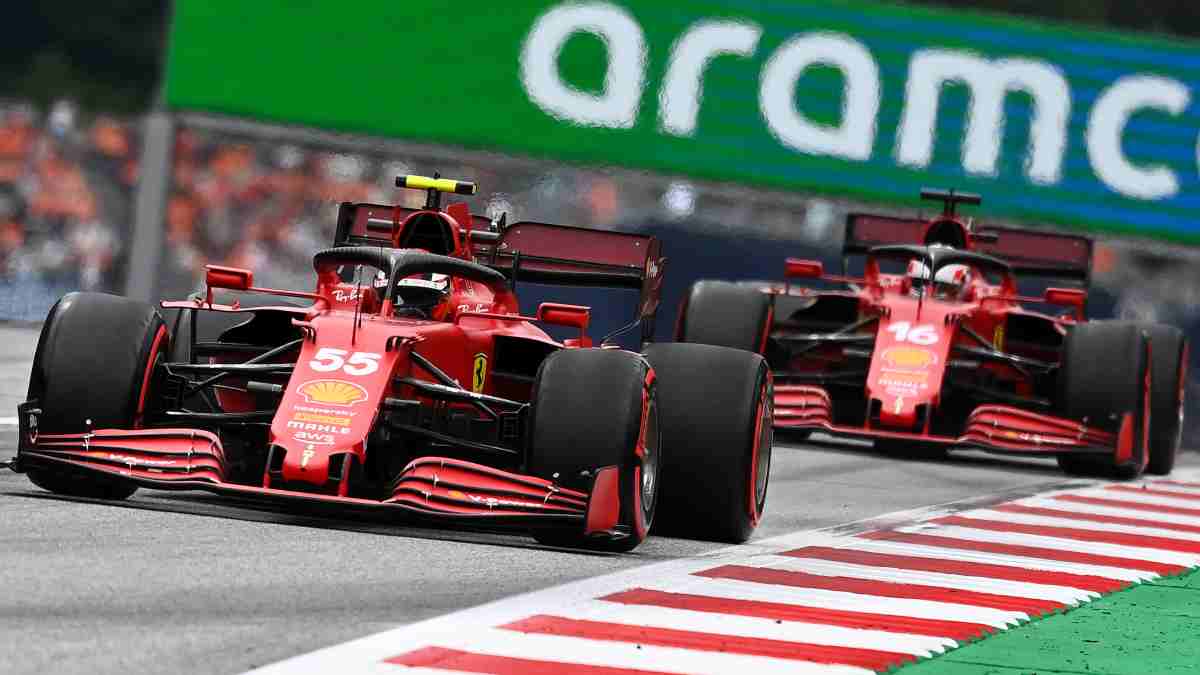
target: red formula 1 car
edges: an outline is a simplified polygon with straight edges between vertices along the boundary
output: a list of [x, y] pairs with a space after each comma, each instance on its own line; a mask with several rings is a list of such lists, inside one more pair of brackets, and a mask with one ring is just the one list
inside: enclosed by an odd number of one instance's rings
[[[526, 530], [543, 542], [608, 550], [632, 550], [651, 528], [713, 540], [743, 541], [763, 515], [770, 461], [772, 380], [764, 358], [754, 353], [705, 345], [651, 344], [642, 354], [591, 342], [588, 307], [545, 302], [532, 317], [520, 315], [513, 287], [519, 281], [641, 289], [636, 322], [650, 335], [664, 262], [652, 237], [536, 223], [503, 224], [470, 214], [466, 204], [440, 205], [443, 192], [474, 194], [473, 183], [409, 176], [397, 179], [398, 186], [428, 190], [426, 209], [348, 203], [341, 206], [335, 245], [314, 255], [316, 282], [313, 292], [256, 288], [249, 270], [209, 266], [206, 296], [164, 304], [171, 326], [154, 306], [104, 294], [73, 293], [56, 303], [43, 327], [32, 369], [28, 400], [19, 406], [20, 438], [15, 467], [44, 489], [67, 495], [123, 499], [139, 488], [189, 489], [370, 510], [445, 523]], [[215, 301], [215, 291], [276, 295], [276, 304], [253, 306]], [[575, 337], [556, 342], [538, 324], [573, 330]]]
[[[975, 224], [957, 214], [958, 204], [980, 204], [978, 195], [926, 190], [921, 196], [945, 203], [941, 215], [929, 220], [852, 213], [848, 220], [841, 275], [825, 275], [821, 262], [788, 259], [783, 284], [698, 281], [685, 298], [676, 327], [678, 340], [752, 349], [766, 355], [775, 376], [775, 425], [782, 428], [870, 439], [888, 451], [937, 456], [952, 446], [971, 446], [997, 452], [1053, 455], [1068, 472], [1132, 475], [1171, 472], [1179, 448], [1188, 344], [1182, 332], [1168, 325], [1085, 320], [1086, 288], [1090, 274], [1092, 244], [1082, 237]], [[1035, 298], [1019, 295], [1018, 276], [1023, 284], [1042, 279], [1074, 280], [1075, 288], [1046, 288]], [[1028, 308], [1037, 304], [1071, 308], [1059, 315]], [[845, 270], [860, 259], [862, 274], [850, 277]], [[820, 289], [794, 286], [790, 279], [804, 279]]]

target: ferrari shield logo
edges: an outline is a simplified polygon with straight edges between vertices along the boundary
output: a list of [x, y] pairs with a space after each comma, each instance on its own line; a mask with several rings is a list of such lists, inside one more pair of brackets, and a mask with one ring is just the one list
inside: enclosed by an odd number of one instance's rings
[[476, 393], [482, 393], [485, 386], [487, 372], [488, 358], [487, 353], [477, 353], [474, 357], [472, 373], [472, 390]]

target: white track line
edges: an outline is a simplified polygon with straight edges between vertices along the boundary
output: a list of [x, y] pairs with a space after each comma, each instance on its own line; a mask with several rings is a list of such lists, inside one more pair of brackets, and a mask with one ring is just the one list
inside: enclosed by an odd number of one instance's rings
[[415, 668], [408, 665], [396, 665], [389, 663], [381, 663], [375, 668], [370, 671], [371, 675], [479, 675], [479, 673], [472, 673], [466, 670], [445, 670], [441, 668]]

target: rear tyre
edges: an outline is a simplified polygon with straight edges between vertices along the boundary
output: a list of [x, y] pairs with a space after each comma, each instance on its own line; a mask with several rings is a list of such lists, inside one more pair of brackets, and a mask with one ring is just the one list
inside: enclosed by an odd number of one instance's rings
[[1068, 473], [1076, 475], [1133, 478], [1141, 474], [1147, 460], [1151, 370], [1148, 355], [1149, 341], [1139, 326], [1124, 322], [1091, 322], [1077, 325], [1070, 330], [1064, 342], [1062, 367], [1059, 374], [1059, 403], [1064, 416], [1113, 433], [1119, 432], [1123, 416], [1133, 412], [1133, 449], [1131, 458], [1119, 459], [1114, 455], [1066, 454], [1058, 456], [1058, 464]]
[[757, 354], [708, 344], [651, 344], [644, 353], [655, 371], [662, 414], [663, 467], [667, 480], [661, 486], [656, 533], [714, 541], [737, 543], [747, 541], [761, 519], [766, 502], [773, 439], [772, 416], [772, 380], [766, 361]]
[[692, 285], [680, 309], [677, 327], [676, 341], [721, 346], [763, 354], [771, 321], [771, 299], [769, 295], [749, 286], [721, 281], [701, 280]]
[[544, 544], [620, 552], [632, 550], [644, 540], [656, 517], [662, 448], [655, 382], [649, 366], [639, 354], [613, 349], [571, 349], [552, 354], [541, 365], [534, 384], [529, 425], [529, 473], [572, 488], [589, 490], [592, 476], [581, 473], [609, 466], [619, 466], [620, 524], [630, 535], [618, 540], [587, 537], [580, 533], [549, 530], [534, 532], [535, 539]]
[[[160, 315], [152, 305], [112, 295], [96, 293], [70, 293], [54, 304], [42, 329], [31, 372], [29, 398], [39, 400], [41, 430], [46, 433], [65, 434], [105, 428], [129, 429], [140, 427], [152, 401], [153, 377], [156, 362], [168, 349], [169, 337]], [[134, 484], [111, 477], [73, 471], [62, 466], [33, 466], [26, 472], [33, 483], [49, 491], [70, 496], [116, 499], [125, 499], [137, 490]]]

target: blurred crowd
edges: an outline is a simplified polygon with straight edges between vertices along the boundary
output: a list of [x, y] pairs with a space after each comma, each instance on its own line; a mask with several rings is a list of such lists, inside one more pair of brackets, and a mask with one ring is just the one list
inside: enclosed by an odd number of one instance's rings
[[123, 244], [128, 238], [133, 186], [136, 180], [136, 134], [129, 122], [101, 115], [84, 122], [73, 105], [61, 102], [42, 114], [26, 103], [0, 105], [0, 283], [6, 287], [109, 289], [119, 282], [120, 257], [127, 252]]
[[[353, 151], [184, 126], [177, 128], [172, 156], [173, 172], [165, 217], [165, 245], [161, 284], [163, 296], [180, 297], [197, 289], [207, 262], [253, 268], [263, 284], [302, 288], [309, 284], [311, 254], [331, 241], [339, 201], [422, 204], [422, 192], [395, 190], [394, 177], [406, 173], [440, 174], [477, 181], [484, 191], [470, 200], [473, 211], [495, 217], [506, 211], [510, 222], [523, 219], [606, 227], [638, 226], [656, 221], [690, 230], [705, 228], [727, 234], [739, 224], [743, 230], [816, 244], [833, 237], [834, 212], [823, 202], [806, 214], [801, 200], [786, 205], [774, 200], [700, 190], [689, 183], [560, 166], [554, 168], [498, 159], [470, 165], [438, 154], [376, 149], [361, 144]], [[122, 291], [129, 264], [134, 200], [141, 151], [140, 120], [88, 114], [63, 100], [42, 111], [25, 102], [0, 103], [0, 318], [39, 320], [55, 299], [70, 290]]]

